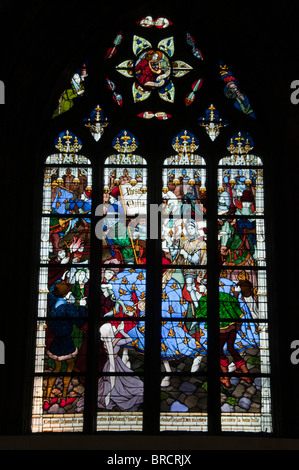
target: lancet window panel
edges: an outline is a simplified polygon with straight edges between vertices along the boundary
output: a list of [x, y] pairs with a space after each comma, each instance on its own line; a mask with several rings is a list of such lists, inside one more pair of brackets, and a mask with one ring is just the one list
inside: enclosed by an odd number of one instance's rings
[[54, 432], [83, 431], [84, 394], [87, 363], [87, 337], [90, 275], [92, 187], [92, 171], [90, 162], [85, 156], [78, 154], [82, 147], [81, 141], [71, 132], [65, 131], [59, 135], [54, 144], [59, 152], [46, 157], [44, 169], [41, 227], [39, 279], [38, 290], [38, 303], [36, 323], [35, 365], [34, 372], [34, 392], [32, 410], [32, 432]]
[[198, 139], [189, 130], [184, 130], [173, 139], [172, 144], [176, 154], [165, 159], [162, 174], [162, 187], [163, 213], [161, 229], [162, 257], [161, 339], [161, 384], [160, 431], [193, 430], [208, 431], [207, 406], [207, 336], [206, 319], [197, 319], [199, 299], [207, 296], [207, 241], [206, 236], [207, 216], [206, 166], [204, 158], [197, 153]]
[[[218, 167], [218, 248], [219, 278], [219, 307], [220, 367], [221, 371], [220, 384], [222, 393], [221, 404], [221, 425], [223, 431], [239, 431], [272, 432], [271, 402], [270, 363], [268, 328], [269, 315], [267, 297], [267, 262], [265, 236], [264, 173], [263, 163], [260, 157], [252, 153], [254, 142], [250, 135], [244, 132], [238, 132], [228, 141], [227, 150], [231, 154], [220, 159]], [[241, 384], [244, 391], [237, 396], [235, 391]]]
[[124, 130], [113, 139], [112, 146], [117, 152], [106, 158], [104, 162], [104, 171], [102, 207], [95, 214], [103, 216], [96, 226], [96, 233], [102, 244], [101, 273], [99, 320], [100, 320], [98, 345], [99, 355], [97, 402], [97, 417], [96, 430], [141, 431], [143, 426], [144, 384], [144, 360], [146, 329], [147, 272], [146, 257], [147, 229], [147, 169], [146, 160], [136, 153], [138, 142], [135, 136], [128, 130]]

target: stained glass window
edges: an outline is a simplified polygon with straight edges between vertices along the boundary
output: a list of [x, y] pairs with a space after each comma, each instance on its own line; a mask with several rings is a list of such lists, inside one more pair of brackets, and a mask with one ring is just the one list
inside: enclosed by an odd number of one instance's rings
[[[189, 32], [178, 40], [172, 19], [149, 15], [134, 19], [135, 33], [130, 36], [122, 30], [113, 36], [100, 64], [103, 89], [89, 90], [88, 100], [82, 100], [91, 69], [85, 65], [72, 76], [71, 87], [62, 94], [53, 116], [65, 115], [51, 122], [75, 123], [76, 135], [68, 129], [58, 134], [54, 142], [55, 148], [44, 160], [37, 318], [31, 431], [36, 432], [184, 432], [272, 432], [270, 346], [269, 329], [271, 314], [268, 305], [265, 196], [263, 155], [253, 151], [256, 126], [251, 134], [239, 128], [243, 122], [257, 123], [258, 119], [232, 71], [224, 62], [216, 63], [213, 86], [204, 87], [210, 76], [202, 67], [204, 56], [197, 38]], [[89, 83], [97, 82], [96, 75]]]

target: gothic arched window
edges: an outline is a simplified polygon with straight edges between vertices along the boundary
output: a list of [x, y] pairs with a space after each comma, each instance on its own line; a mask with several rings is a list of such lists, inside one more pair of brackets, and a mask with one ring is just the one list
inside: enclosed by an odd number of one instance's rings
[[83, 61], [80, 69], [70, 70], [70, 79], [53, 112], [53, 126], [58, 135], [54, 142], [55, 149], [44, 161], [35, 364], [33, 377], [32, 432], [78, 432], [133, 431], [154, 434], [162, 431], [243, 432], [272, 432], [270, 364], [268, 329], [266, 230], [263, 156], [253, 154], [257, 118], [246, 95], [240, 90], [238, 81], [225, 62], [214, 64], [210, 70], [202, 67], [203, 55], [194, 36], [187, 32], [182, 37], [169, 18], [137, 17], [134, 34], [117, 33], [99, 65], [97, 57]]

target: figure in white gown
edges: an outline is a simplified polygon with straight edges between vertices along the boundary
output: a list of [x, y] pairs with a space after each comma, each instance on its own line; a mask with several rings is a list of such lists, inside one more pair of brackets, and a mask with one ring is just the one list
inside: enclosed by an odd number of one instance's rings
[[[115, 406], [125, 411], [131, 410], [137, 410], [139, 406], [143, 401], [143, 383], [137, 376], [129, 375], [105, 375], [99, 378], [98, 385], [98, 408], [112, 410]], [[124, 322], [121, 322], [117, 328], [113, 325], [109, 323], [102, 325], [100, 329], [100, 336], [104, 344], [108, 357], [103, 369], [103, 373], [132, 373], [132, 370], [127, 367], [118, 355], [120, 348], [126, 344], [131, 342], [132, 338], [124, 331]], [[121, 333], [121, 337], [116, 337], [117, 333]]]

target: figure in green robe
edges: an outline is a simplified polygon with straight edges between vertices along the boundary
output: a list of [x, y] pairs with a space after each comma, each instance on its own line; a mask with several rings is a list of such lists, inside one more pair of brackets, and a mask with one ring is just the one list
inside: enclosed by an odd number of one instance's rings
[[77, 73], [72, 77], [71, 84], [71, 88], [64, 91], [60, 97], [58, 106], [53, 114], [53, 118], [69, 110], [73, 107], [74, 103], [73, 101], [79, 96], [83, 95], [84, 91], [85, 91], [83, 83], [79, 74]]

